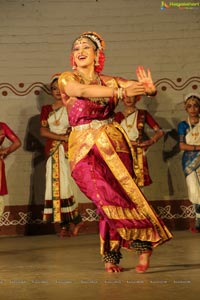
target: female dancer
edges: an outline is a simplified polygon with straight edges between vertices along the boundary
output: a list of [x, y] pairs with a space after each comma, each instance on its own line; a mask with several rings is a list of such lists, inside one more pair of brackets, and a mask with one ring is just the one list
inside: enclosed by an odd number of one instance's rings
[[74, 71], [62, 73], [59, 79], [59, 86], [63, 101], [67, 107], [69, 120], [72, 130], [69, 140], [69, 158], [72, 175], [81, 190], [96, 205], [100, 218], [100, 249], [107, 272], [120, 272], [124, 269], [118, 265], [121, 258], [120, 247], [135, 249], [139, 255], [139, 262], [136, 268], [137, 273], [144, 273], [149, 266], [149, 261], [153, 247], [163, 243], [171, 238], [171, 234], [148, 204], [136, 183], [139, 171], [130, 142], [124, 131], [117, 122], [113, 123], [114, 110], [119, 100], [129, 96], [146, 94], [151, 95], [156, 93], [156, 89], [152, 81], [150, 71], [147, 74], [141, 66], [137, 71], [139, 82], [128, 81], [118, 77], [107, 76], [100, 74], [104, 64], [104, 41], [96, 32], [85, 32], [72, 43], [71, 61]]
[[196, 233], [200, 232], [200, 116], [199, 118], [200, 110], [200, 97], [197, 95], [191, 94], [186, 97], [185, 102], [185, 109], [188, 115], [188, 118], [178, 124], [179, 144], [180, 150], [183, 150], [182, 163], [184, 174], [186, 178], [186, 182], [187, 186], [189, 199], [194, 205], [195, 212], [196, 216], [196, 222], [195, 227], [189, 228], [192, 232]]
[[[126, 132], [128, 136], [135, 151], [137, 159], [141, 174], [140, 181], [138, 184], [140, 186], [149, 186], [152, 182], [149, 172], [148, 164], [146, 155], [147, 149], [159, 140], [164, 134], [159, 125], [150, 114], [147, 110], [137, 109], [136, 102], [140, 100], [140, 96], [133, 97], [127, 97], [123, 99], [124, 107], [124, 112], [117, 112], [115, 116], [115, 121], [119, 122]], [[155, 134], [149, 138], [145, 131], [145, 125], [148, 125]]]
[[[6, 157], [16, 150], [21, 146], [21, 142], [19, 138], [6, 123], [0, 122], [0, 216], [2, 215], [4, 208], [4, 200], [3, 196], [8, 194], [6, 178], [5, 169], [5, 165], [4, 161]], [[3, 147], [3, 143], [5, 139], [6, 138], [11, 142], [9, 146], [5, 147]]]
[[46, 178], [45, 201], [43, 219], [46, 222], [60, 223], [61, 225], [60, 238], [64, 237], [71, 234], [69, 231], [70, 224], [75, 224], [72, 235], [77, 235], [81, 225], [82, 225], [82, 220], [78, 210], [78, 204], [75, 198], [74, 192], [77, 188], [70, 174], [67, 156], [68, 146], [68, 139], [70, 128], [66, 109], [62, 102], [60, 92], [58, 88], [58, 78], [59, 74], [56, 74], [52, 79], [50, 87], [54, 98], [54, 103], [51, 105], [46, 105], [42, 107], [41, 116], [41, 127], [40, 131], [41, 135], [46, 138], [45, 152], [47, 157], [46, 168]]

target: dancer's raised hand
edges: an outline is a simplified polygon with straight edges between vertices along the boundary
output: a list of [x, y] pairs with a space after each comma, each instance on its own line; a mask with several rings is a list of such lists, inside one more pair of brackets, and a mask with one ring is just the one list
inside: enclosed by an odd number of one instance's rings
[[157, 91], [152, 79], [151, 73], [150, 69], [147, 69], [147, 72], [145, 71], [143, 66], [139, 66], [136, 70], [136, 74], [139, 82], [142, 83], [143, 83], [145, 90], [146, 94], [149, 95], [156, 95], [156, 93]]

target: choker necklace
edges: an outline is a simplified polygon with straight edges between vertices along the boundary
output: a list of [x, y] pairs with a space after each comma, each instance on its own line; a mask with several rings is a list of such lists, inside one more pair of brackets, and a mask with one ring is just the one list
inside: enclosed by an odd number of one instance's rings
[[191, 122], [191, 121], [189, 117], [188, 116], [188, 120], [187, 121], [189, 125], [190, 129], [194, 126], [198, 124], [200, 121], [200, 119], [196, 119], [198, 120], [194, 122], [195, 121]]
[[123, 111], [125, 112], [123, 113], [125, 117], [126, 117], [135, 112], [136, 112], [136, 109], [132, 110]]
[[[101, 79], [98, 73], [95, 73], [93, 78], [91, 79], [92, 78], [87, 78], [84, 74], [78, 71], [75, 72], [75, 73], [80, 79], [80, 83], [86, 84], [91, 85], [89, 84], [102, 85]], [[88, 99], [93, 102], [95, 102], [99, 104], [104, 105], [108, 102], [108, 98], [98, 97], [89, 97], [86, 99]]]
[[95, 73], [93, 77], [94, 78], [90, 78], [86, 76], [84, 76], [86, 75], [78, 71], [76, 71], [76, 74], [80, 77], [81, 77], [82, 84], [83, 83], [87, 84], [96, 83], [94, 82], [100, 83], [100, 78], [98, 73]]
[[[191, 121], [188, 117], [188, 124], [191, 125], [195, 125], [199, 123], [199, 118], [193, 119], [191, 123]], [[194, 122], [194, 120], [195, 120], [195, 121]]]

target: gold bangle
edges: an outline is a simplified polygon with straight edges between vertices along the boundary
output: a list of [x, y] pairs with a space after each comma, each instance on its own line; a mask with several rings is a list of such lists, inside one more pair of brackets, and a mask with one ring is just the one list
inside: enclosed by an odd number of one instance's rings
[[127, 93], [126, 88], [122, 88], [122, 93], [123, 99], [127, 98]]
[[116, 99], [118, 99], [118, 88], [114, 88], [113, 93], [113, 97]]
[[120, 88], [118, 88], [118, 99], [121, 100], [123, 99], [123, 90], [120, 86]]

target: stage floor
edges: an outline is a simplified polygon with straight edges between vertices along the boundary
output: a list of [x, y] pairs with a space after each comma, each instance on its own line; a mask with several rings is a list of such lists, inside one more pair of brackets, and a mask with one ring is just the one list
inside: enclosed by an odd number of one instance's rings
[[105, 273], [99, 252], [99, 238], [97, 234], [89, 235], [80, 235], [76, 237], [61, 239], [55, 235], [12, 237], [0, 237], [0, 259], [1, 263], [0, 282], [0, 299], [3, 300], [48, 300], [75, 299], [79, 300], [86, 299], [102, 300], [111, 299], [130, 300], [128, 299], [141, 300], [181, 300], [185, 299], [196, 300], [200, 292], [200, 234], [194, 234], [187, 231], [175, 231], [173, 240], [155, 249], [151, 259], [151, 266], [145, 274], [137, 274], [134, 269], [137, 262], [137, 255], [129, 251], [122, 250], [123, 257], [121, 264], [126, 270], [122, 273]]

